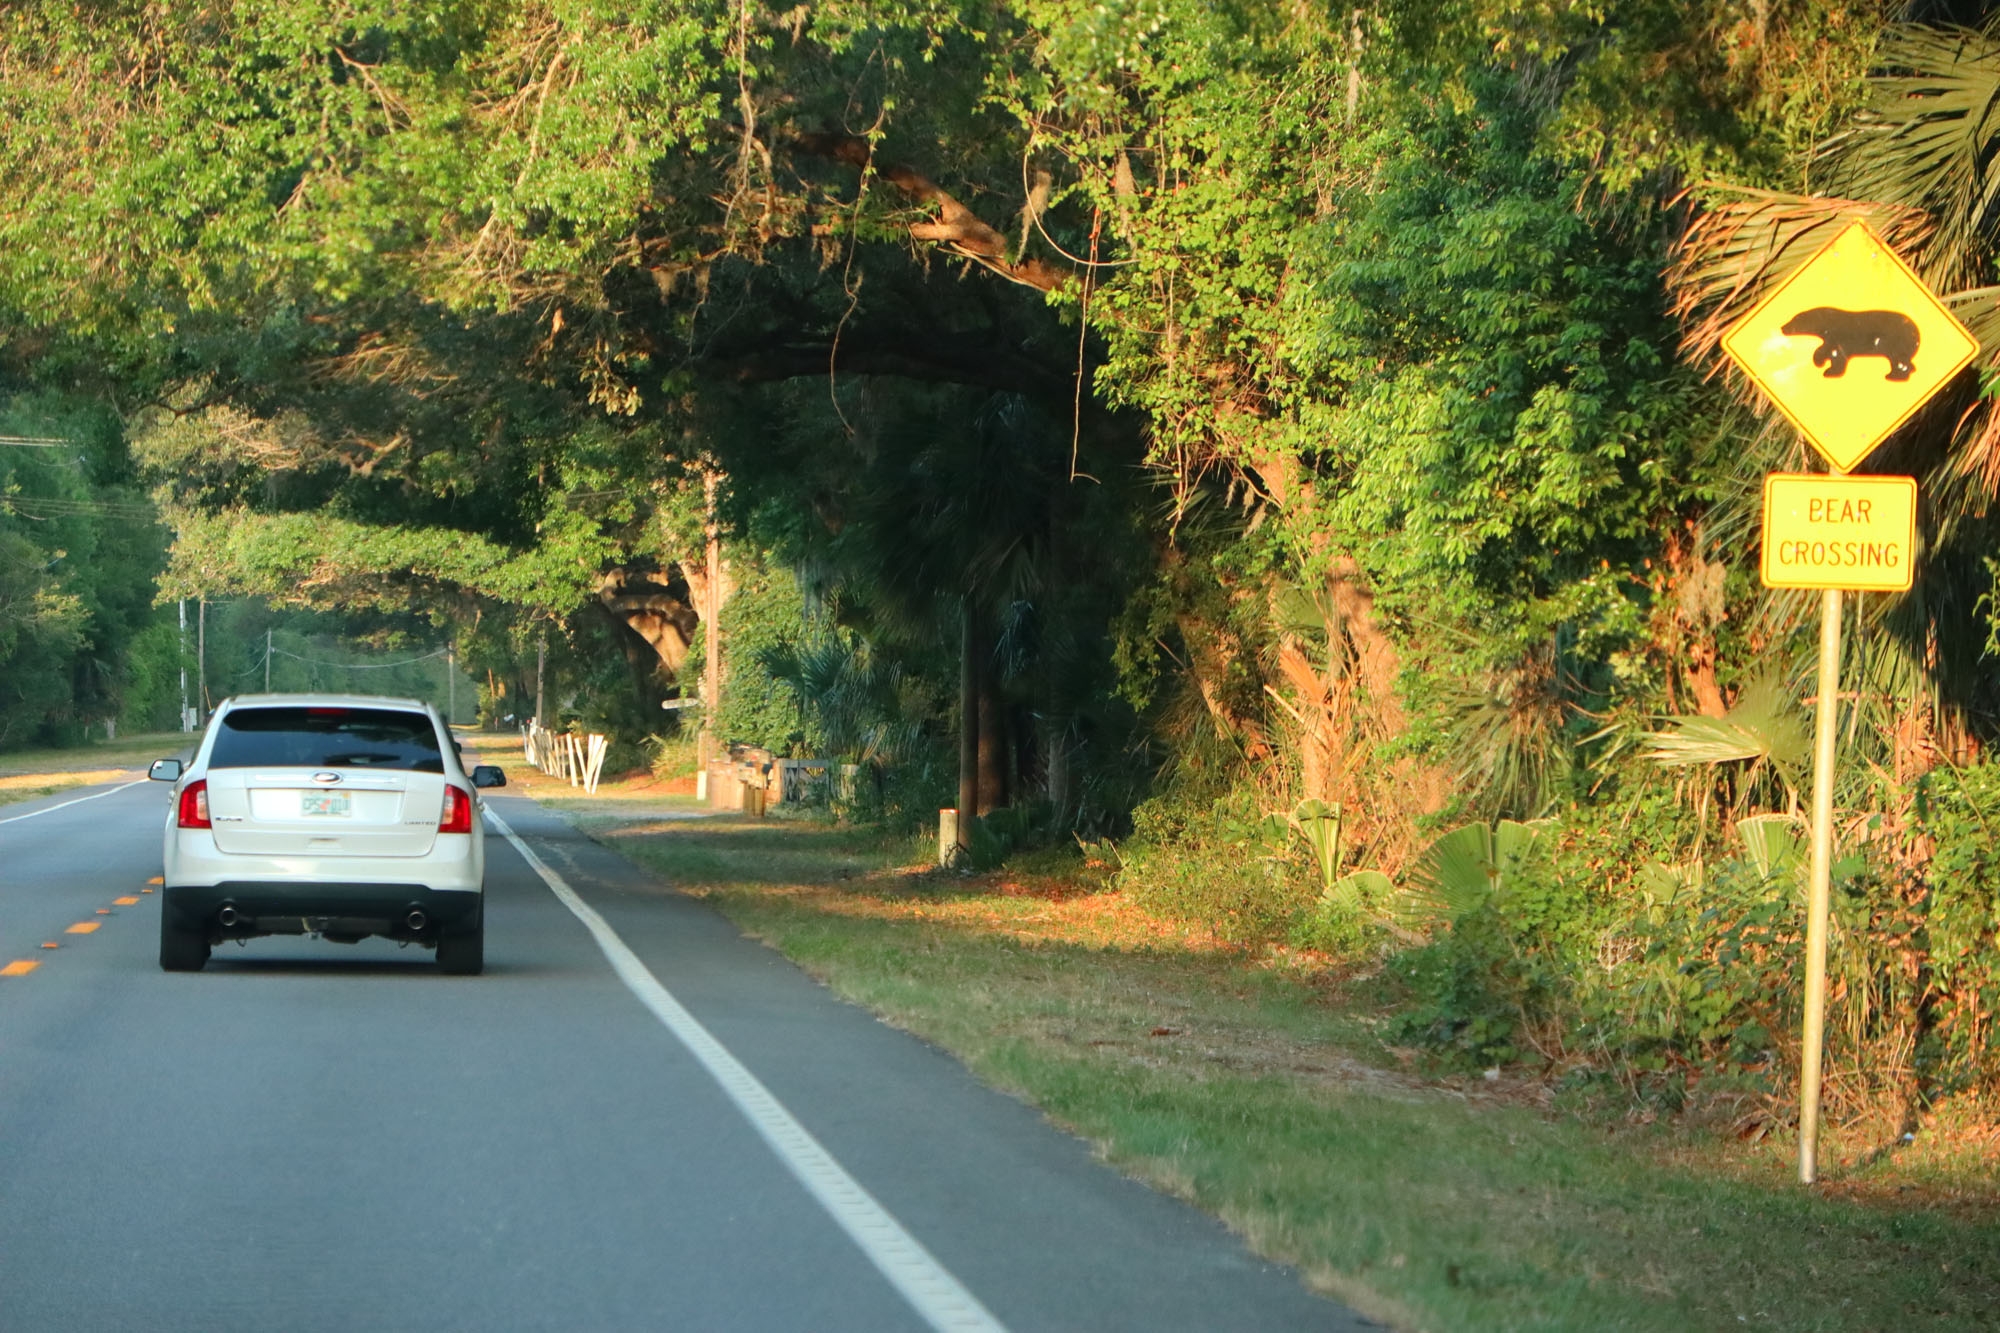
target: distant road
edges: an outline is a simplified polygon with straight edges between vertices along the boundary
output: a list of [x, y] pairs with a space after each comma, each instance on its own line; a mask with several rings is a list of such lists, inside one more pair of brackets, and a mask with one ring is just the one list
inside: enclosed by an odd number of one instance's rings
[[549, 873], [545, 881], [499, 833], [489, 832], [487, 975], [446, 979], [419, 949], [275, 939], [219, 948], [206, 972], [168, 975], [157, 969], [157, 873], [167, 788], [143, 782], [0, 806], [0, 1097], [0, 1330], [890, 1330], [935, 1327], [1106, 1330], [1347, 1330], [1372, 1327], [1257, 1258], [1213, 1220], [1118, 1176], [1024, 1105], [982, 1087], [945, 1055], [836, 999], [780, 957], [519, 797], [491, 802]]

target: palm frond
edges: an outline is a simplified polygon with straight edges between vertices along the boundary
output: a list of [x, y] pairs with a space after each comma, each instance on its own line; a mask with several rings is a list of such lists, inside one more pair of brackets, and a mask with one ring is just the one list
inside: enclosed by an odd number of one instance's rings
[[1376, 869], [1360, 869], [1341, 877], [1325, 889], [1321, 896], [1321, 902], [1329, 907], [1347, 914], [1363, 914], [1375, 905], [1387, 900], [1394, 894], [1394, 885], [1387, 875]]
[[1945, 290], [1977, 280], [1988, 268], [1992, 235], [2000, 216], [2000, 163], [1993, 151], [2000, 134], [2000, 42], [1970, 29], [1901, 23], [1886, 29], [1877, 48], [1876, 73], [1869, 78], [1869, 99], [1852, 127], [1821, 144], [1815, 155], [1830, 188], [1841, 193], [1924, 211], [1931, 216], [1935, 230], [1917, 268], [1932, 285]]
[[[1683, 324], [1682, 350], [1693, 363], [1717, 374], [1727, 362], [1720, 343], [1731, 328], [1853, 221], [1866, 222], [1889, 246], [1905, 254], [1921, 246], [1930, 236], [1931, 220], [1918, 208], [1855, 198], [1818, 197], [1719, 185], [1708, 189], [1709, 205], [1681, 237], [1665, 276], [1673, 313]], [[1744, 380], [1741, 390], [1749, 397], [1750, 387]]]
[[[1970, 488], [1977, 500], [1989, 500], [2000, 493], [2000, 414], [1994, 399], [1982, 395], [1967, 408], [1956, 424], [1952, 448], [1942, 471], [1947, 489]], [[2000, 286], [1987, 285], [1954, 293], [1943, 302], [1980, 342], [1984, 372], [1990, 376], [2000, 355]], [[1943, 508], [1952, 513], [1984, 506], [1955, 503]]]
[[1438, 836], [1413, 865], [1395, 904], [1395, 915], [1401, 925], [1421, 932], [1454, 921], [1488, 904], [1500, 902], [1523, 873], [1547, 826], [1543, 823], [1501, 820], [1496, 827], [1475, 821]]
[[1435, 839], [1412, 867], [1399, 897], [1397, 914], [1407, 925], [1426, 930], [1476, 910], [1490, 898], [1497, 869], [1494, 863], [1491, 826], [1476, 821], [1453, 829]]
[[1799, 820], [1790, 815], [1766, 814], [1743, 818], [1737, 822], [1736, 830], [1752, 863], [1765, 881], [1795, 874], [1803, 863], [1806, 847]]
[[1647, 735], [1645, 756], [1662, 766], [1681, 767], [1748, 761], [1752, 763], [1769, 762], [1795, 791], [1809, 753], [1810, 738], [1798, 704], [1788, 696], [1777, 676], [1767, 675], [1746, 686], [1724, 718], [1693, 716], [1674, 719], [1669, 729]]

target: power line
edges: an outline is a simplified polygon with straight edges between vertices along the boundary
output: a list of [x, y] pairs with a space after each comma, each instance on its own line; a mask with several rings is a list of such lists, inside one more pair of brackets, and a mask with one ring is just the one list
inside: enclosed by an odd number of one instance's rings
[[18, 437], [0, 436], [0, 446], [49, 448], [70, 445], [73, 441], [62, 437]]
[[423, 655], [395, 662], [381, 663], [347, 663], [308, 658], [273, 646], [270, 652], [313, 665], [347, 669], [387, 669], [435, 659], [445, 655], [446, 650], [442, 648]]

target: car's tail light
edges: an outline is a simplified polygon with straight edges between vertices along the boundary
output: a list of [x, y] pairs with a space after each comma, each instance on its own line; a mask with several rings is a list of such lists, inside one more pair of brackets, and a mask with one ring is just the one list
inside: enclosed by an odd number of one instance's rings
[[445, 784], [443, 810], [438, 829], [439, 833], [471, 834], [472, 829], [472, 798], [466, 791], [454, 785]]
[[178, 815], [178, 827], [186, 829], [208, 829], [212, 827], [210, 816], [206, 780], [198, 780], [187, 785], [180, 793]]

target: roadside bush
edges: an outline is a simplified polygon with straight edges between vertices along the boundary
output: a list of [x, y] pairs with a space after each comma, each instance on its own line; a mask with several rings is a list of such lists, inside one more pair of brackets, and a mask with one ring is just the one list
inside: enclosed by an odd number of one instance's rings
[[646, 765], [655, 780], [663, 781], [693, 777], [699, 770], [699, 734], [690, 727], [663, 735], [650, 735], [645, 738]]
[[1142, 803], [1133, 813], [1134, 835], [1120, 850], [1124, 862], [1117, 881], [1138, 905], [1166, 916], [1205, 925], [1220, 941], [1245, 946], [1286, 936], [1314, 900], [1308, 855], [1285, 817], [1261, 813], [1259, 792], [1248, 787], [1233, 790], [1204, 810], [1185, 798], [1161, 797]]
[[[1625, 1088], [1675, 1105], [1698, 1077], [1714, 1095], [1768, 1094], [1767, 1115], [1784, 1116], [1800, 1070], [1807, 859], [1804, 825], [1788, 816], [1764, 815], [1739, 819], [1722, 854], [1704, 862], [1675, 805], [1663, 796], [1625, 807], [1573, 808], [1544, 859], [1505, 891], [1441, 924], [1429, 942], [1397, 953], [1389, 965], [1409, 997], [1396, 1035], [1436, 1050], [1455, 1063], [1495, 1063], [1534, 1057], [1586, 1078], [1591, 1069], [1616, 1070]], [[2000, 1092], [2000, 1063], [1991, 1050], [1993, 1016], [2000, 1001], [2000, 767], [1934, 772], [1908, 790], [1884, 792], [1883, 811], [1842, 821], [1844, 841], [1836, 850], [1829, 946], [1825, 1097], [1829, 1114], [1849, 1119], [1879, 1115], [1900, 1126], [1941, 1099], [1970, 1092], [1984, 1099]]]
[[1933, 773], [1925, 780], [1915, 812], [1919, 829], [1933, 844], [1927, 875], [1922, 968], [1930, 991], [1918, 999], [1925, 1027], [1913, 1053], [1916, 1074], [1931, 1097], [1975, 1090], [1984, 1100], [2000, 1096], [2000, 1054], [1993, 1050], [1994, 1020], [2000, 1012], [2000, 824], [2000, 765], [1988, 764]]
[[1561, 988], [1553, 983], [1548, 960], [1521, 948], [1518, 935], [1496, 907], [1490, 903], [1453, 921], [1444, 935], [1429, 944], [1404, 951], [1392, 960], [1391, 971], [1408, 989], [1412, 1002], [1393, 1027], [1398, 1040], [1423, 1044], [1446, 1055], [1451, 1062], [1480, 1067], [1513, 1062], [1524, 1055], [1523, 1042], [1530, 1029], [1547, 1020], [1549, 1008]]

